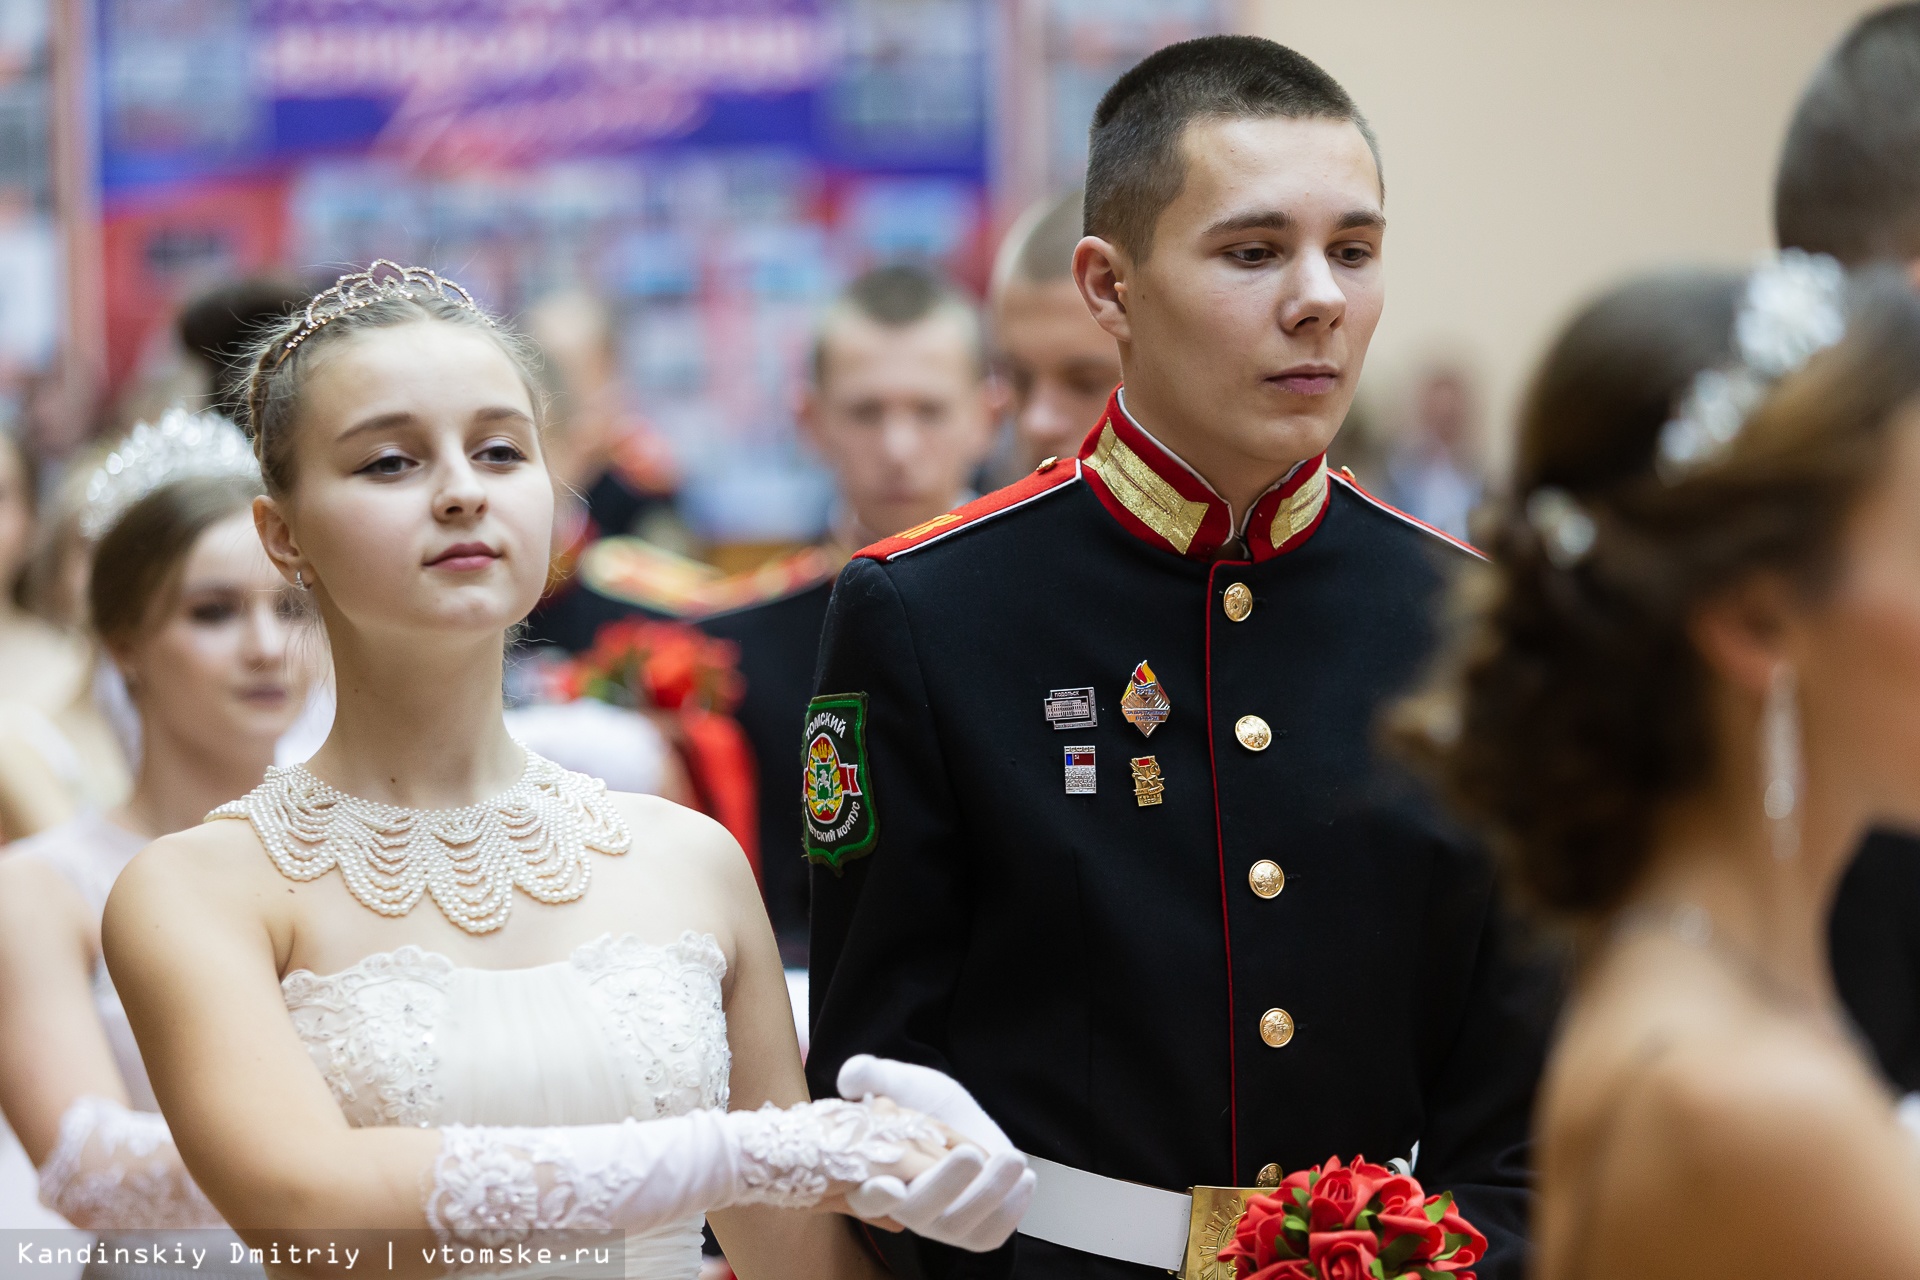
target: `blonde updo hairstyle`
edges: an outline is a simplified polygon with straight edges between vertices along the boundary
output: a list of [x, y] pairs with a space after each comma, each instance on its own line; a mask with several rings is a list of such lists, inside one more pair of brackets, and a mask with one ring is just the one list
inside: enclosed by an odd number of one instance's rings
[[[1654, 465], [1660, 433], [1698, 372], [1730, 361], [1735, 308], [1746, 278], [1728, 273], [1665, 273], [1620, 286], [1590, 305], [1563, 331], [1538, 370], [1522, 409], [1512, 493], [1482, 535], [1490, 564], [1462, 589], [1469, 631], [1433, 686], [1397, 708], [1392, 727], [1397, 744], [1434, 774], [1458, 812], [1489, 834], [1520, 897], [1546, 916], [1568, 924], [1599, 918], [1622, 903], [1647, 862], [1654, 818], [1662, 805], [1706, 784], [1716, 764], [1708, 713], [1709, 674], [1688, 632], [1699, 607], [1759, 572], [1781, 575], [1815, 604], [1831, 582], [1844, 522], [1884, 469], [1895, 427], [1920, 400], [1920, 300], [1901, 274], [1887, 269], [1852, 280], [1846, 336], [1776, 384], [1721, 457], [1665, 480]], [[1590, 525], [1590, 545], [1575, 555], [1527, 512], [1530, 497], [1556, 489]]]
[[[546, 398], [541, 389], [540, 356], [532, 344], [501, 320], [443, 292], [414, 288], [343, 310], [306, 335], [290, 353], [285, 348], [307, 328], [308, 308], [295, 311], [259, 335], [247, 353], [241, 425], [251, 436], [268, 494], [278, 497], [290, 491], [294, 482], [293, 453], [305, 379], [327, 350], [356, 335], [415, 323], [440, 322], [486, 334], [513, 364], [529, 394], [537, 426], [544, 423]], [[321, 294], [311, 306], [316, 317], [327, 314], [327, 294]], [[335, 287], [352, 279], [344, 275]]]

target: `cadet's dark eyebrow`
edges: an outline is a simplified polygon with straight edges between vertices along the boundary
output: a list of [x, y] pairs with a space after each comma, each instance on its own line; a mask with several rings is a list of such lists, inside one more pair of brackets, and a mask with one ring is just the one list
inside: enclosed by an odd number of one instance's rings
[[[1216, 223], [1208, 229], [1208, 237], [1252, 231], [1286, 231], [1296, 225], [1296, 218], [1282, 210], [1263, 210], [1235, 216]], [[1383, 213], [1370, 209], [1356, 209], [1343, 214], [1336, 224], [1336, 229], [1341, 231], [1365, 228], [1385, 229], [1386, 221]]]

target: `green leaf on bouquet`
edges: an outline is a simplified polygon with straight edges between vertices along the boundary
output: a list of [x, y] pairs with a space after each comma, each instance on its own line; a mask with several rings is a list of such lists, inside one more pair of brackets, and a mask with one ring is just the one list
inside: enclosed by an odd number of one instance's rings
[[1410, 1233], [1397, 1238], [1378, 1254], [1378, 1259], [1390, 1272], [1397, 1273], [1403, 1269], [1421, 1244], [1421, 1237]]
[[1446, 1233], [1444, 1237], [1444, 1247], [1440, 1257], [1444, 1259], [1450, 1256], [1460, 1248], [1470, 1243], [1470, 1237], [1464, 1234], [1454, 1233]]
[[1450, 1190], [1442, 1193], [1435, 1201], [1425, 1206], [1424, 1211], [1429, 1223], [1438, 1223], [1453, 1206], [1453, 1194]]
[[1389, 1274], [1383, 1267], [1381, 1259], [1377, 1257], [1370, 1262], [1369, 1274], [1377, 1280], [1389, 1280]]

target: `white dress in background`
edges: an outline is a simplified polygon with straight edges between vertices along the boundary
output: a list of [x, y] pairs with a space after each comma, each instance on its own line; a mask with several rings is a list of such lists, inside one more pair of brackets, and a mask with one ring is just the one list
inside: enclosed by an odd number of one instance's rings
[[[660, 944], [629, 934], [605, 936], [576, 948], [570, 959], [533, 968], [500, 970], [459, 967], [446, 957], [411, 946], [367, 957], [337, 974], [288, 973], [281, 986], [295, 1027], [351, 1125], [576, 1126], [672, 1116], [727, 1106], [730, 1058], [722, 1000], [725, 958], [713, 936], [690, 933]], [[692, 1280], [699, 1273], [702, 1217], [698, 1214], [627, 1238], [625, 1275], [647, 1280]]]
[[[9, 845], [0, 856], [33, 858], [54, 868], [80, 893], [97, 923], [116, 875], [147, 841], [142, 837], [118, 827], [97, 814], [86, 814], [40, 834]], [[66, 1225], [63, 1219], [39, 1203], [38, 1176], [12, 1131], [0, 1124], [0, 1227], [37, 1228]], [[97, 965], [93, 978], [94, 1003], [134, 1109], [153, 1111], [158, 1110], [124, 1011], [103, 963]]]

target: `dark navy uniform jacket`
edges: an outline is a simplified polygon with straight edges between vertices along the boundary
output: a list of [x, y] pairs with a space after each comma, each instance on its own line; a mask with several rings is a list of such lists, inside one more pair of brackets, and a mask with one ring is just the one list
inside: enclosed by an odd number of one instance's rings
[[[1428, 663], [1437, 589], [1472, 552], [1378, 502], [1315, 458], [1260, 500], [1235, 545], [1225, 501], [1123, 414], [1117, 397], [1076, 458], [1044, 465], [1028, 479], [861, 553], [839, 576], [826, 624], [802, 763], [813, 874], [811, 1087], [829, 1097], [843, 1059], [862, 1051], [935, 1065], [963, 1082], [1022, 1150], [1100, 1174], [1166, 1188], [1242, 1185], [1339, 1156], [1383, 1160], [1419, 1149], [1416, 1173], [1431, 1193], [1448, 1187], [1493, 1244], [1480, 1276], [1521, 1275], [1529, 1112], [1552, 1013], [1554, 976], [1507, 948], [1489, 865], [1378, 752], [1378, 714]], [[879, 1239], [898, 1269], [938, 1275], [1133, 1278], [1157, 1273], [1018, 1235], [997, 1255], [968, 1255], [908, 1237]], [[1170, 717], [1148, 738], [1121, 714], [1130, 674], [1144, 660], [1171, 702]], [[1097, 725], [1058, 731], [1042, 712], [1050, 690], [1092, 687]], [[1093, 747], [1096, 794], [1066, 794], [1066, 747]], [[1138, 804], [1133, 759], [1152, 756], [1163, 803]], [[1238, 722], [1263, 719], [1271, 745], [1252, 750]], [[1236, 584], [1251, 597], [1239, 622], [1226, 606]]]
[[1884, 829], [1869, 834], [1837, 889], [1831, 922], [1830, 947], [1836, 985], [1842, 1000], [1870, 1045], [1888, 1079], [1904, 1094], [1920, 1090], [1920, 836]]

